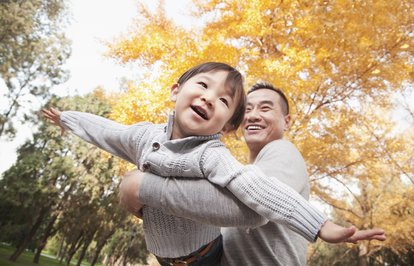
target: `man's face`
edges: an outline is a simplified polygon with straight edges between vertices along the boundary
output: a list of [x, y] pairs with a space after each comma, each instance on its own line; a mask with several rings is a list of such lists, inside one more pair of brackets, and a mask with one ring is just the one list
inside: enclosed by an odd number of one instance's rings
[[265, 145], [274, 140], [281, 139], [285, 130], [289, 128], [290, 115], [284, 115], [281, 105], [281, 98], [278, 93], [269, 89], [260, 89], [255, 91], [254, 91], [247, 95], [247, 102], [244, 120], [242, 126], [244, 137], [247, 144], [250, 150], [260, 151]]

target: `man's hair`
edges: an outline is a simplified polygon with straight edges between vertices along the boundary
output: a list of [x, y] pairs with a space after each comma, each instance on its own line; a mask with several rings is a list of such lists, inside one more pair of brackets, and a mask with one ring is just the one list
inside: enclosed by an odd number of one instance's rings
[[255, 84], [248, 90], [247, 95], [255, 91], [262, 89], [268, 89], [276, 92], [280, 97], [280, 105], [285, 116], [289, 114], [289, 105], [288, 100], [286, 96], [282, 90], [273, 86], [272, 84], [265, 82], [259, 82]]
[[244, 116], [246, 101], [246, 97], [243, 85], [243, 78], [240, 72], [234, 68], [224, 63], [216, 62], [207, 62], [196, 66], [188, 70], [179, 78], [177, 82], [180, 86], [182, 85], [191, 78], [198, 74], [203, 73], [219, 71], [227, 71], [228, 73], [225, 83], [225, 85], [231, 92], [231, 96], [236, 103], [237, 104], [233, 115], [229, 121], [231, 126], [231, 130], [235, 130], [239, 127], [243, 120]]

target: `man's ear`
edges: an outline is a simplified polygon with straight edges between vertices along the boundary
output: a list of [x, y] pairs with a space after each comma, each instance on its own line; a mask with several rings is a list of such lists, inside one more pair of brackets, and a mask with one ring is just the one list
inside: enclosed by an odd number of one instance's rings
[[172, 85], [171, 89], [169, 90], [171, 90], [170, 99], [172, 102], [175, 102], [177, 98], [177, 96], [179, 89], [179, 84], [177, 83], [173, 85]]
[[291, 122], [291, 118], [290, 114], [286, 115], [284, 117], [285, 126], [284, 127], [284, 131], [290, 130], [289, 129], [291, 125], [290, 122]]

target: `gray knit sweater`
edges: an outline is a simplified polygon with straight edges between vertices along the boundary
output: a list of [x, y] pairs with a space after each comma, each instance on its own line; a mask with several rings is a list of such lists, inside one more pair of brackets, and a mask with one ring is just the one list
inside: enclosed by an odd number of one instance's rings
[[[83, 139], [111, 153], [136, 164], [140, 170], [149, 171], [157, 175], [193, 178], [206, 178], [211, 182], [226, 188], [246, 205], [271, 221], [282, 223], [311, 241], [315, 239], [320, 228], [326, 218], [296, 192], [281, 182], [274, 181], [270, 182], [266, 175], [257, 167], [252, 165], [244, 166], [234, 159], [219, 139], [220, 135], [204, 136], [194, 136], [181, 139], [170, 140], [173, 120], [171, 116], [168, 124], [155, 125], [151, 123], [145, 122], [129, 126], [122, 125], [110, 120], [90, 114], [77, 112], [62, 112], [61, 117], [62, 125]], [[148, 249], [156, 255], [162, 257], [177, 257], [187, 255], [218, 236], [220, 230], [216, 227], [203, 224], [166, 214], [160, 210], [149, 208], [144, 208], [143, 218], [145, 235]]]
[[[207, 224], [222, 226], [224, 249], [221, 265], [237, 266], [242, 265], [306, 265], [307, 247], [307, 241], [298, 234], [282, 224], [271, 222], [259, 227], [246, 229], [243, 223], [243, 213], [231, 211], [239, 208], [240, 203], [227, 189], [223, 189], [205, 180], [195, 180], [158, 177], [149, 173], [144, 178], [140, 188], [140, 200], [149, 206], [163, 210], [168, 213], [189, 219], [201, 221]], [[292, 143], [286, 140], [280, 139], [268, 143], [259, 153], [254, 163], [270, 178], [275, 178], [287, 184], [301, 194], [307, 200], [309, 196], [309, 181], [304, 160], [300, 153]]]

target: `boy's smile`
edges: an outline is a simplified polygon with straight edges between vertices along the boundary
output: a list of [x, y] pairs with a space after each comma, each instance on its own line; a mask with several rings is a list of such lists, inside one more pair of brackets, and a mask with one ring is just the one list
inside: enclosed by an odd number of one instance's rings
[[192, 105], [191, 107], [196, 114], [197, 114], [202, 118], [206, 120], [208, 120], [208, 116], [206, 111], [203, 107], [199, 106], [196, 106]]
[[236, 103], [231, 96], [230, 91], [226, 86], [227, 71], [220, 70], [197, 74], [182, 84], [173, 85], [171, 92], [171, 100], [176, 102], [172, 139], [182, 138], [190, 136], [194, 136], [211, 135], [227, 131], [229, 127], [228, 122], [232, 117], [236, 107]]

